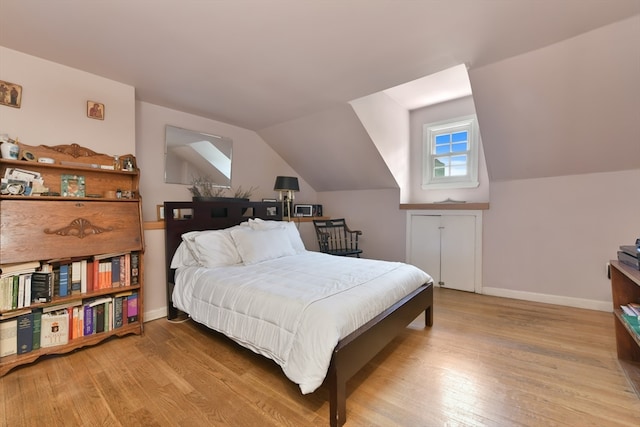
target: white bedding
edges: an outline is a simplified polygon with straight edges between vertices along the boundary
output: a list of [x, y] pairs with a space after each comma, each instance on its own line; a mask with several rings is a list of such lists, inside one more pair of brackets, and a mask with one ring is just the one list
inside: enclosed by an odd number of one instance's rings
[[423, 284], [432, 280], [430, 276], [414, 266], [402, 263], [332, 256], [315, 252], [304, 251], [297, 254], [264, 261], [250, 265], [236, 265], [208, 268], [195, 266], [179, 268], [176, 272], [173, 302], [177, 308], [189, 314], [196, 321], [225, 334], [247, 348], [272, 359], [281, 366], [286, 376], [298, 385], [304, 394], [312, 392], [322, 384], [328, 370], [332, 352], [338, 341]]

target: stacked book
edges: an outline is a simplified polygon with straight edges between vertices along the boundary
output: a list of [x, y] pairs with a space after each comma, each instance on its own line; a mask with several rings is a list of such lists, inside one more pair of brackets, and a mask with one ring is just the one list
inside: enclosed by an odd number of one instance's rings
[[636, 245], [626, 245], [620, 246], [620, 250], [617, 252], [618, 256], [618, 261], [635, 269], [640, 270], [640, 239], [636, 240]]

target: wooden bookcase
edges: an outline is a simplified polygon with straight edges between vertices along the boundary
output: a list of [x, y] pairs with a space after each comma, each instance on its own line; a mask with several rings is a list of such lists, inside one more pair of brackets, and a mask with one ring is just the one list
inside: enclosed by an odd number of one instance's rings
[[[64, 297], [54, 296], [51, 302], [33, 303], [28, 307], [34, 311], [81, 299], [84, 303], [99, 297], [107, 297], [131, 291], [137, 294], [137, 319], [111, 330], [78, 337], [58, 346], [44, 347], [21, 354], [12, 354], [0, 358], [0, 377], [15, 367], [33, 362], [43, 355], [67, 353], [83, 347], [97, 344], [112, 336], [120, 336], [143, 333], [143, 319], [144, 247], [141, 210], [141, 198], [138, 191], [139, 175], [133, 154], [119, 157], [131, 159], [133, 166], [132, 171], [114, 167], [114, 156], [94, 152], [76, 144], [49, 147], [20, 144], [20, 157], [36, 158], [32, 161], [0, 159], [0, 177], [4, 178], [8, 169], [20, 169], [40, 174], [50, 195], [0, 194], [0, 265], [38, 261], [42, 263], [76, 261], [106, 254], [138, 254], [138, 283], [130, 286], [106, 287]], [[71, 175], [84, 178], [85, 197], [62, 197], [62, 175]], [[9, 317], [18, 309], [0, 310], [0, 316]], [[52, 159], [53, 163], [38, 162], [40, 158]]]
[[637, 394], [640, 396], [640, 336], [623, 317], [620, 306], [633, 302], [640, 303], [640, 271], [614, 260], [610, 264], [612, 293], [613, 301], [617, 353], [620, 364], [627, 375]]

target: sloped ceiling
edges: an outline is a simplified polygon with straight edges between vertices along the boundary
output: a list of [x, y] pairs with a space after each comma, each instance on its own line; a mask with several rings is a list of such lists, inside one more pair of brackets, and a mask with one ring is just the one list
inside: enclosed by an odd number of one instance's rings
[[[640, 13], [640, 0], [451, 0], [447, 1], [359, 0], [316, 1], [282, 0], [209, 1], [183, 0], [145, 1], [113, 0], [108, 2], [23, 0], [0, 0], [0, 45], [134, 86], [137, 99], [255, 130], [317, 190], [373, 188], [387, 188], [391, 178], [374, 145], [346, 107], [349, 101], [464, 63], [470, 68], [473, 90], [482, 96], [476, 102], [480, 120], [495, 125], [515, 124], [505, 130], [491, 129], [488, 154], [489, 167], [505, 163], [497, 155], [514, 133], [523, 133], [521, 111], [510, 106], [510, 96], [492, 97], [490, 91], [508, 91], [492, 73], [504, 74], [504, 64], [493, 70], [490, 66]], [[568, 104], [551, 96], [540, 100], [539, 108], [551, 117], [562, 116]], [[631, 57], [638, 54], [638, 31], [634, 25], [625, 44]], [[535, 71], [525, 70], [533, 59], [510, 64], [525, 82]], [[498, 166], [492, 177], [507, 178], [512, 172]], [[585, 133], [602, 136], [605, 132], [600, 128]], [[327, 165], [340, 173], [327, 174]], [[358, 170], [342, 169], [358, 164]], [[538, 123], [537, 129], [546, 128], [545, 123]], [[541, 67], [552, 72], [550, 64]], [[564, 127], [566, 135], [573, 126]]]
[[266, 141], [291, 165], [304, 176], [306, 181], [317, 191], [353, 190], [395, 188], [398, 186], [377, 149], [350, 105], [345, 104], [281, 124], [265, 128], [258, 133]]
[[514, 57], [470, 71], [470, 76], [490, 179], [495, 181], [626, 170], [640, 168], [640, 139], [638, 135], [638, 124], [640, 120], [640, 15], [611, 26], [604, 27], [543, 49]]

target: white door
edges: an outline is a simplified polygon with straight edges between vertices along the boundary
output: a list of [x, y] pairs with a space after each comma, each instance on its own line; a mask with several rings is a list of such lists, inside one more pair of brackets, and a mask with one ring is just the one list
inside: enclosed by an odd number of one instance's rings
[[444, 287], [473, 292], [475, 291], [475, 217], [466, 215], [454, 216], [441, 216], [441, 281], [440, 285]]
[[443, 287], [472, 292], [475, 292], [475, 217], [471, 215], [411, 215], [411, 236], [409, 262], [422, 269], [433, 277], [435, 283]]
[[441, 281], [440, 254], [440, 215], [413, 215], [411, 218], [411, 229], [410, 244], [409, 263], [421, 269], [430, 275], [433, 279], [436, 285]]

